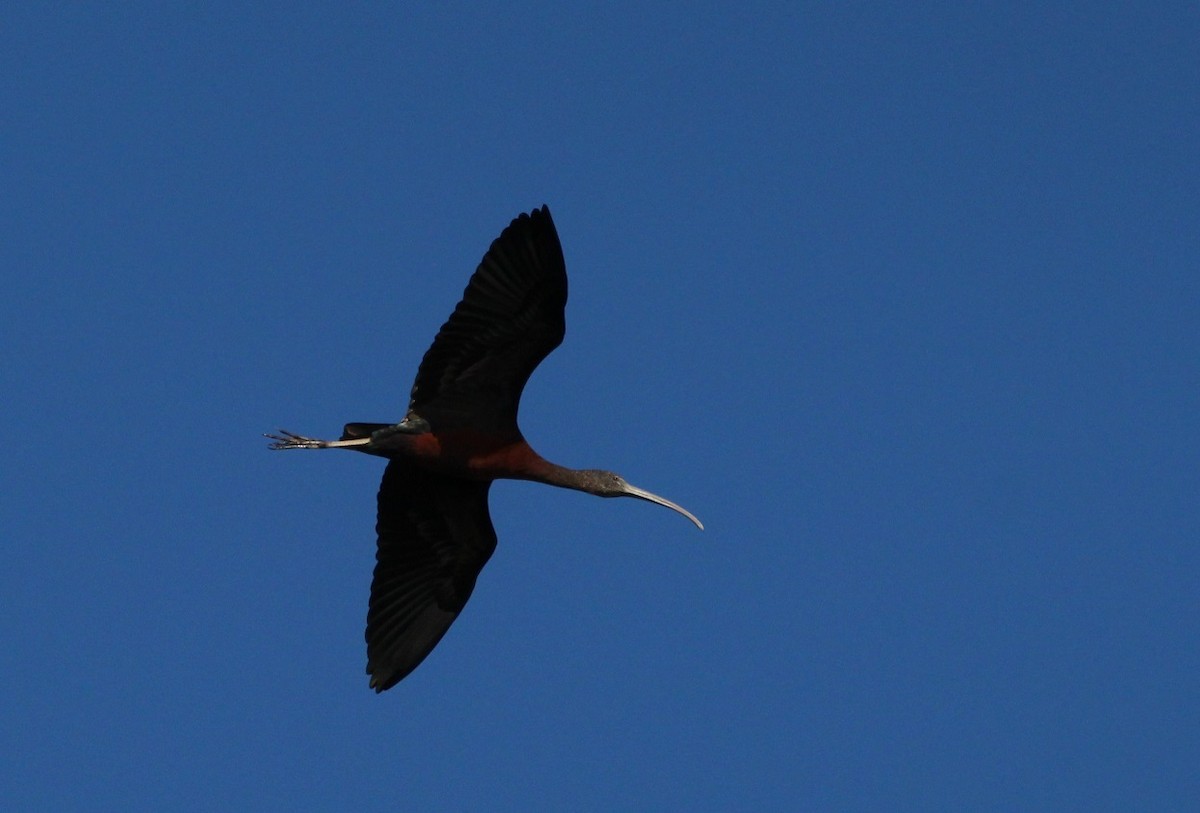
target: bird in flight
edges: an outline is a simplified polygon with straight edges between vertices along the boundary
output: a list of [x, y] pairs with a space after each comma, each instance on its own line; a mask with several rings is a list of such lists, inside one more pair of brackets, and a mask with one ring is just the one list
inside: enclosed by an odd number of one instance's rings
[[614, 472], [570, 469], [545, 461], [525, 441], [517, 422], [519, 398], [533, 370], [564, 339], [567, 280], [561, 245], [547, 206], [515, 218], [490, 247], [469, 282], [462, 299], [438, 333], [419, 366], [405, 419], [398, 423], [349, 423], [339, 440], [319, 440], [284, 431], [269, 435], [272, 450], [347, 448], [388, 459], [377, 499], [377, 554], [370, 594], [366, 634], [369, 684], [377, 693], [389, 689], [413, 671], [438, 643], [463, 608], [498, 541], [486, 502], [492, 481], [503, 478], [534, 481], [608, 497], [633, 496], [677, 511], [703, 530], [702, 522], [681, 506], [630, 484]]

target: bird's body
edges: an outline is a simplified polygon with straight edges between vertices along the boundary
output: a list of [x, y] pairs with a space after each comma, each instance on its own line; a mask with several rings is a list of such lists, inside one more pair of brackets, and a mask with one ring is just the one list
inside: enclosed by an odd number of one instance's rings
[[605, 496], [633, 496], [672, 508], [702, 527], [693, 515], [668, 500], [630, 485], [610, 471], [568, 469], [545, 460], [527, 444], [517, 425], [517, 413], [522, 389], [535, 368], [564, 338], [567, 282], [560, 242], [546, 206], [515, 219], [489, 249], [469, 283], [460, 302], [427, 351], [416, 376], [407, 415], [399, 424], [350, 423], [339, 441], [317, 440], [284, 432], [273, 437], [272, 448], [346, 448], [389, 459], [378, 497], [378, 548], [366, 632], [370, 686], [385, 691], [412, 671], [436, 645], [466, 603], [478, 574], [497, 545], [487, 507], [487, 492], [495, 478], [531, 480]]
[[[545, 464], [522, 437], [508, 438], [466, 428], [441, 431], [432, 430], [419, 433], [389, 432], [390, 426], [376, 428], [369, 436], [372, 442], [361, 447], [361, 451], [390, 459], [404, 459], [422, 468], [471, 480], [518, 479], [538, 479], [539, 464]], [[343, 434], [343, 440], [359, 438], [350, 428], [362, 425], [352, 423]]]

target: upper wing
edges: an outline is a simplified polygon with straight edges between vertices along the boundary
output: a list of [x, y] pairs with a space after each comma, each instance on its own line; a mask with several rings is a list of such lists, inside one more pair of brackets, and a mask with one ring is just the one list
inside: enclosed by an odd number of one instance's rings
[[487, 498], [490, 483], [447, 478], [393, 459], [386, 468], [378, 496], [378, 547], [369, 605], [366, 633], [370, 686], [381, 693], [408, 675], [435, 647], [468, 600], [480, 571], [496, 547], [496, 535], [488, 513]]
[[519, 216], [494, 241], [468, 283], [462, 299], [425, 354], [413, 386], [408, 417], [423, 417], [433, 429], [469, 426], [481, 430], [515, 430], [519, 398], [532, 371], [562, 341], [565, 331], [564, 310], [567, 298], [567, 280], [561, 246], [547, 206]]

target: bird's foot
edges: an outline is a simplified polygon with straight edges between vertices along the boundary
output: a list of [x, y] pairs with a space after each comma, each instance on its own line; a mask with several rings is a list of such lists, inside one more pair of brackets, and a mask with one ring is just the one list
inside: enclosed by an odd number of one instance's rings
[[264, 434], [264, 436], [273, 440], [269, 447], [274, 450], [293, 449], [315, 449], [324, 448], [330, 445], [328, 441], [310, 438], [292, 433], [285, 430], [279, 430], [280, 434]]

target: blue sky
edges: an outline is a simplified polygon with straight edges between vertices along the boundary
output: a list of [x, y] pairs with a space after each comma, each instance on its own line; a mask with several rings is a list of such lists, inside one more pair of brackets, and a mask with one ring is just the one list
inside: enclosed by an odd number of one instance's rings
[[[1191, 810], [1200, 805], [1200, 480], [1200, 167], [1200, 14], [1194, 4], [862, 4], [256, 4], [24, 4], [8, 11], [0, 38], [3, 414], [0, 596], [0, 806], [7, 810]], [[490, 502], [501, 543], [462, 618], [414, 675], [381, 697], [367, 690], [363, 637], [380, 461], [347, 453], [269, 453], [260, 433], [280, 428], [329, 437], [346, 421], [399, 419], [418, 362], [486, 247], [515, 214], [545, 202], [555, 214], [571, 281], [567, 337], [526, 388], [521, 424], [536, 449], [562, 465], [610, 468], [696, 512], [704, 533], [670, 511], [523, 483], [497, 484]]]

